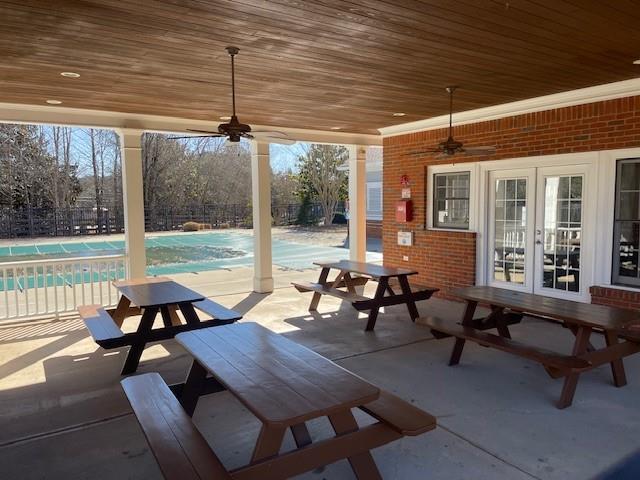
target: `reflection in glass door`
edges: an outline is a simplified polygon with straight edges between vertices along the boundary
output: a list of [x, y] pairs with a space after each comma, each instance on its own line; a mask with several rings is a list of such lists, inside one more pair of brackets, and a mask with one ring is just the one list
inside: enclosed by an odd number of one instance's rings
[[533, 209], [531, 205], [535, 196], [535, 169], [523, 169], [521, 170], [511, 170], [495, 171], [490, 173], [489, 195], [490, 199], [489, 222], [489, 283], [495, 286], [520, 290], [528, 290], [532, 289], [533, 267], [532, 259], [533, 251]]
[[504, 282], [523, 285], [525, 283], [527, 224], [526, 220], [527, 212], [527, 178], [522, 178], [495, 179], [494, 242], [494, 280]]
[[537, 239], [536, 244], [541, 241], [543, 248], [543, 258], [539, 260], [543, 262], [543, 270], [542, 287], [561, 291], [580, 292], [580, 265], [582, 236], [583, 188], [583, 175], [554, 175], [544, 177], [544, 219], [543, 240]]

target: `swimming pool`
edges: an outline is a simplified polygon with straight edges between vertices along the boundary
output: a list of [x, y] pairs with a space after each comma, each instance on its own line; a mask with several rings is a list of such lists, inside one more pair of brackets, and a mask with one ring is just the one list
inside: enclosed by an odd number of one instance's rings
[[[168, 235], [148, 236], [145, 240], [148, 275], [166, 275], [253, 266], [253, 235], [233, 232], [209, 232], [207, 233], [184, 233]], [[93, 241], [62, 243], [49, 243], [0, 247], [0, 262], [57, 258], [108, 255], [124, 252], [124, 240], [97, 240]], [[313, 262], [319, 260], [338, 260], [348, 256], [348, 250], [343, 248], [290, 242], [273, 239], [272, 244], [273, 264], [280, 268], [299, 270], [313, 267]], [[382, 254], [368, 252], [367, 261], [382, 260]]]

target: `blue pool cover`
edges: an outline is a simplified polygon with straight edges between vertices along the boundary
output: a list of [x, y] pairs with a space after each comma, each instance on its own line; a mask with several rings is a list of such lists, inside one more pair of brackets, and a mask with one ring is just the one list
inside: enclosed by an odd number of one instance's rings
[[[158, 236], [149, 236], [145, 241], [147, 252], [147, 275], [156, 275], [197, 272], [253, 266], [253, 236], [245, 234], [226, 232], [212, 232], [210, 233], [188, 233]], [[107, 255], [124, 252], [124, 241], [117, 241], [100, 240], [83, 242], [41, 244], [0, 247], [0, 268], [2, 262], [56, 258]], [[301, 244], [273, 239], [272, 246], [273, 265], [283, 269], [300, 270], [313, 267], [313, 262], [320, 260], [338, 260], [348, 257], [348, 250], [340, 247], [319, 246], [310, 244]], [[80, 280], [75, 276], [88, 274], [79, 272], [75, 275], [69, 273], [69, 278], [58, 280], [62, 282], [76, 283]], [[382, 260], [382, 254], [370, 252], [366, 255], [368, 261]], [[4, 289], [3, 280], [7, 280], [9, 289], [13, 287], [11, 279], [0, 279], [0, 290]], [[35, 279], [25, 277], [24, 282], [33, 283]], [[40, 278], [37, 283], [42, 283], [44, 279]], [[50, 284], [55, 280], [51, 279], [46, 282]]]

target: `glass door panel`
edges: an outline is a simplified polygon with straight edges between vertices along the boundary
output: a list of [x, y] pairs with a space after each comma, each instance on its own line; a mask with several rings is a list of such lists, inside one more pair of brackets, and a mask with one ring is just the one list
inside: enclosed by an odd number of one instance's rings
[[535, 273], [534, 292], [542, 295], [581, 301], [589, 301], [589, 288], [592, 284], [593, 270], [593, 233], [593, 229], [588, 223], [593, 216], [588, 213], [594, 209], [593, 198], [589, 198], [588, 189], [593, 188], [588, 182], [590, 167], [586, 165], [569, 165], [565, 166], [539, 168], [537, 174], [537, 192], [535, 244]]
[[533, 200], [535, 190], [530, 186], [535, 184], [535, 171], [530, 169], [492, 172], [490, 176], [489, 247], [489, 258], [493, 260], [489, 268], [489, 283], [501, 287], [522, 290], [531, 288], [532, 248], [532, 237], [533, 219], [530, 204]]
[[495, 232], [494, 239], [495, 262], [494, 267], [494, 280], [524, 285], [525, 272], [526, 244], [526, 178], [512, 178], [510, 179], [497, 179], [495, 184], [496, 194], [494, 221]]
[[583, 175], [577, 175], [544, 176], [544, 201], [543, 257], [539, 261], [543, 261], [543, 270], [542, 287], [563, 291], [580, 292], [580, 258], [582, 235], [582, 221]]

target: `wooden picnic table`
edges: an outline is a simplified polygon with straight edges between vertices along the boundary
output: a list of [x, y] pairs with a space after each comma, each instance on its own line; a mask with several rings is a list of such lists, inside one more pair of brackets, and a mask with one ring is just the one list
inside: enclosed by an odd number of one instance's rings
[[[136, 371], [141, 356], [147, 343], [172, 338], [180, 332], [232, 323], [242, 317], [239, 313], [228, 309], [206, 298], [201, 294], [185, 287], [165, 277], [145, 278], [114, 281], [113, 285], [121, 294], [117, 308], [108, 311], [97, 305], [80, 306], [78, 310], [80, 315], [96, 343], [107, 349], [130, 346], [122, 371], [122, 376]], [[121, 328], [126, 317], [142, 314], [136, 332], [124, 333]], [[154, 329], [153, 325], [159, 312], [163, 321], [163, 327]], [[213, 318], [201, 320], [196, 312], [196, 308]], [[183, 323], [177, 313], [179, 309], [187, 323]]]
[[[356, 376], [327, 359], [255, 323], [248, 322], [181, 333], [175, 339], [195, 358], [185, 383], [176, 391], [186, 414], [192, 416], [206, 383], [217, 382], [234, 396], [263, 423], [249, 464], [231, 472], [233, 479], [285, 479], [344, 458], [348, 459], [358, 479], [373, 480], [381, 478], [369, 450], [407, 435], [417, 435], [435, 428], [435, 420], [432, 416]], [[337, 436], [312, 443], [305, 421], [327, 416]], [[148, 419], [146, 426], [143, 418], [141, 424], [152, 447], [164, 437], [158, 433], [158, 420]], [[360, 408], [380, 421], [360, 428], [352, 413], [351, 408]], [[284, 435], [290, 428], [298, 449], [280, 453]], [[149, 415], [136, 409], [136, 396], [140, 396], [139, 404], [147, 394], [127, 391], [127, 384], [122, 383], [139, 418]], [[170, 459], [158, 458], [161, 468], [171, 469]], [[185, 426], [178, 429], [182, 432], [191, 427]], [[129, 377], [128, 382], [140, 377]]]
[[[583, 303], [486, 286], [476, 286], [454, 290], [453, 294], [466, 301], [466, 308], [460, 323], [450, 322], [435, 318], [425, 318], [420, 321], [429, 326], [437, 338], [456, 337], [449, 364], [454, 365], [459, 363], [466, 340], [524, 357], [541, 363], [552, 378], [565, 378], [562, 392], [557, 405], [559, 409], [571, 406], [580, 374], [604, 364], [610, 363], [615, 386], [622, 388], [627, 382], [622, 358], [640, 351], [640, 337], [633, 333], [640, 320], [640, 315], [634, 311], [607, 306]], [[559, 322], [573, 333], [575, 340], [571, 354], [564, 354], [540, 348], [521, 341], [511, 339], [509, 326], [520, 322], [524, 316], [531, 316], [554, 322]], [[590, 341], [593, 331], [604, 334], [606, 346], [602, 348], [595, 348]], [[478, 304], [488, 304], [492, 312], [485, 318], [473, 318]], [[496, 328], [498, 335], [484, 332]]]
[[[439, 289], [435, 288], [423, 288], [412, 292], [408, 277], [419, 273], [415, 270], [377, 265], [368, 263], [345, 260], [341, 260], [337, 262], [313, 262], [322, 268], [317, 283], [307, 282], [294, 282], [293, 286], [300, 292], [314, 292], [308, 311], [316, 311], [322, 295], [330, 295], [351, 303], [356, 310], [361, 311], [369, 310], [368, 320], [365, 331], [373, 331], [380, 308], [386, 306], [406, 304], [411, 318], [414, 322], [419, 316], [415, 302], [428, 299]], [[366, 284], [369, 280], [378, 281], [378, 286], [372, 299], [357, 293], [355, 287]], [[392, 283], [396, 279], [402, 292], [398, 294], [394, 291]], [[328, 280], [331, 269], [339, 271], [333, 280]], [[354, 278], [352, 274], [359, 275]]]

